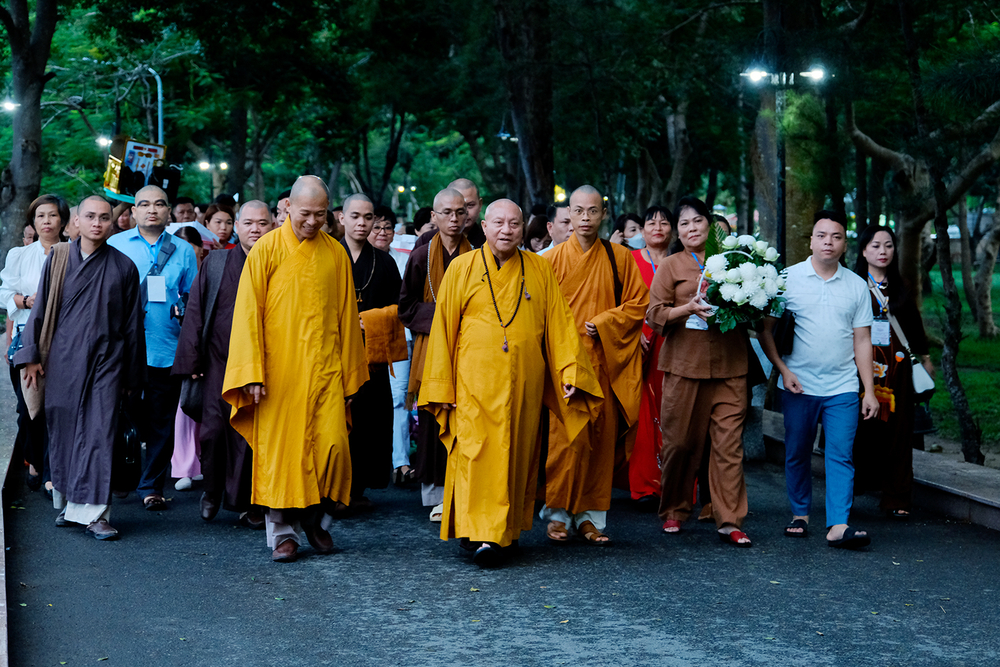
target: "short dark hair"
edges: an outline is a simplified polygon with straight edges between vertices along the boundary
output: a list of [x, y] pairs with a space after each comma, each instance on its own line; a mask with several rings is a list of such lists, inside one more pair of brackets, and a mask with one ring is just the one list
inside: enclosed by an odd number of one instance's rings
[[651, 220], [658, 214], [673, 225], [673, 214], [665, 207], [657, 205], [653, 205], [646, 209], [644, 216], [644, 222], [647, 222]]
[[191, 198], [185, 196], [175, 197], [174, 208], [180, 205], [185, 204], [190, 204], [193, 206], [195, 205], [195, 201]]
[[31, 202], [26, 214], [26, 221], [33, 223], [36, 212], [41, 205], [52, 204], [56, 206], [61, 222], [61, 228], [65, 227], [69, 220], [70, 216], [70, 211], [66, 201], [60, 196], [53, 194], [46, 194], [38, 197]]
[[283, 191], [278, 197], [278, 200], [289, 198], [291, 194], [291, 189]]
[[191, 244], [199, 247], [203, 247], [203, 241], [199, 232], [193, 227], [186, 225], [181, 227], [174, 232], [175, 236], [184, 240]]
[[828, 209], [822, 209], [814, 213], [813, 226], [821, 220], [828, 219], [833, 221], [841, 225], [846, 233], [847, 229], [847, 224], [846, 220], [842, 214], [836, 211]]
[[522, 246], [528, 250], [532, 250], [530, 244], [530, 240], [545, 238], [548, 234], [547, 225], [549, 221], [547, 217], [543, 215], [533, 215], [531, 222], [528, 225], [523, 235]]
[[673, 217], [670, 219], [674, 240], [670, 247], [669, 254], [673, 254], [683, 251], [683, 245], [680, 239], [678, 224], [681, 212], [685, 208], [690, 208], [695, 211], [698, 215], [705, 217], [711, 225], [714, 220], [707, 204], [698, 198], [691, 195], [688, 195], [681, 198], [677, 203], [674, 209]]
[[614, 231], [621, 231], [623, 234], [628, 221], [636, 222], [641, 229], [645, 223], [635, 212], [630, 212], [618, 216], [613, 226]]
[[100, 194], [91, 194], [83, 197], [77, 205], [78, 211], [84, 202], [91, 200], [98, 200], [106, 204], [107, 204], [113, 216], [115, 208], [115, 203], [106, 197]]
[[218, 195], [215, 199], [213, 203], [222, 206], [226, 206], [230, 208], [235, 208], [236, 204], [236, 200], [233, 196], [228, 194], [223, 193]]
[[396, 215], [390, 207], [381, 205], [375, 208], [373, 214], [376, 219], [381, 218], [391, 223], [394, 229], [398, 221]]
[[540, 216], [546, 216], [547, 212], [548, 206], [544, 204], [534, 204], [530, 210], [529, 217]]
[[545, 214], [547, 218], [551, 221], [555, 220], [556, 216], [556, 211], [561, 208], [569, 208], [569, 203], [568, 198], [560, 202], [557, 202], [549, 206], [548, 207]]
[[229, 215], [235, 224], [236, 216], [234, 209], [232, 207], [220, 204], [211, 204], [205, 212], [204, 217], [204, 223], [207, 225], [215, 214], [219, 212], [222, 212]]
[[422, 207], [415, 212], [413, 216], [413, 226], [415, 230], [418, 230], [428, 223], [431, 219], [432, 207]]

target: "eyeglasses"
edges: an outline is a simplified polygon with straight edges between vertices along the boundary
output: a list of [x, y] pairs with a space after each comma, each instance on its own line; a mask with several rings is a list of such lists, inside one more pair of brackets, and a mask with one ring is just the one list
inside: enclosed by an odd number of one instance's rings
[[447, 209], [440, 211], [435, 210], [434, 212], [439, 215], [447, 219], [453, 216], [459, 217], [463, 216], [467, 214], [467, 210], [464, 208], [460, 208], [458, 209]]
[[391, 226], [374, 226], [371, 232], [375, 234], [388, 233], [392, 233], [395, 229]]

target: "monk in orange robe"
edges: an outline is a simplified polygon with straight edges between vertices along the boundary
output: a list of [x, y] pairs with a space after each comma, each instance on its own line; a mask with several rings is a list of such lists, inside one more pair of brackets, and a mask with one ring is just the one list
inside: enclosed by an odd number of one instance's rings
[[333, 540], [325, 528], [329, 518], [318, 508], [322, 500], [350, 503], [351, 471], [346, 398], [356, 393], [369, 377], [352, 274], [352, 261], [342, 246], [322, 231], [329, 202], [325, 184], [313, 175], [298, 178], [289, 197], [288, 223], [262, 237], [253, 247], [244, 264], [234, 310], [230, 352], [223, 385], [223, 398], [233, 406], [230, 422], [253, 449], [252, 503], [268, 508], [265, 515], [268, 539], [274, 562], [295, 561], [301, 530], [310, 543], [319, 554], [333, 551]]
[[543, 256], [552, 263], [562, 292], [567, 298], [586, 350], [597, 373], [604, 399], [600, 414], [577, 436], [568, 432], [567, 425], [554, 414], [550, 420], [548, 459], [546, 465], [545, 505], [539, 516], [548, 521], [547, 536], [556, 541], [566, 541], [574, 528], [590, 544], [607, 544], [611, 539], [603, 533], [610, 501], [620, 417], [630, 429], [638, 419], [642, 381], [642, 360], [640, 340], [649, 294], [638, 268], [625, 247], [598, 239], [599, 226], [605, 213], [604, 201], [599, 191], [590, 186], [581, 186], [570, 196], [570, 212], [573, 236]]
[[539, 428], [543, 403], [562, 416], [567, 432], [575, 437], [597, 413], [604, 396], [576, 329], [576, 323], [548, 262], [542, 257], [519, 250], [524, 225], [520, 207], [504, 198], [488, 206], [484, 227], [486, 245], [453, 260], [440, 285], [424, 369], [419, 403], [434, 415], [440, 427], [440, 437], [448, 451], [441, 539], [460, 537], [475, 550], [474, 561], [483, 568], [499, 564], [507, 547], [531, 526], [539, 463]]

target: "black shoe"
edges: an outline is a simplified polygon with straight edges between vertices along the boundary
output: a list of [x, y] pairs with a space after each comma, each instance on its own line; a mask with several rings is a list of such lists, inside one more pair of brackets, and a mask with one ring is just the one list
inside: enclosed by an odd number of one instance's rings
[[485, 543], [485, 545], [481, 545], [476, 551], [473, 557], [473, 562], [481, 568], [485, 569], [498, 567], [502, 564], [503, 556], [501, 549], [498, 544], [490, 543]]
[[644, 513], [652, 513], [658, 511], [660, 500], [656, 495], [646, 495], [636, 500], [635, 503], [636, 511]]
[[31, 475], [30, 472], [26, 472], [25, 481], [27, 488], [32, 491], [36, 491], [40, 489], [42, 485], [42, 476], [39, 474], [35, 475]]
[[218, 501], [210, 496], [207, 492], [203, 492], [200, 501], [200, 510], [201, 518], [206, 521], [211, 521], [218, 514], [220, 507]]

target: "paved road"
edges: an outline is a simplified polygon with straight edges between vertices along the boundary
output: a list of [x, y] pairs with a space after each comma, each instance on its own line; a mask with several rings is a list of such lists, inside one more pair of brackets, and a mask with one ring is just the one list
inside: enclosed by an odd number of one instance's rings
[[752, 514], [744, 527], [755, 541], [754, 549], [740, 550], [719, 543], [710, 525], [693, 525], [680, 536], [661, 535], [654, 516], [635, 513], [625, 497], [616, 497], [610, 516], [614, 546], [548, 545], [540, 525], [522, 541], [523, 557], [505, 570], [479, 571], [453, 545], [438, 540], [414, 489], [391, 489], [370, 494], [378, 510], [336, 523], [332, 532], [341, 552], [318, 557], [306, 546], [297, 564], [271, 564], [262, 533], [234, 526], [235, 515], [224, 512], [209, 525], [197, 517], [197, 493], [172, 493], [169, 512], [147, 514], [134, 497], [114, 506], [113, 523], [124, 536], [119, 542], [97, 542], [76, 528], [55, 528], [54, 511], [39, 492], [5, 500], [11, 665], [87, 665], [106, 658], [109, 665], [561, 665], [1000, 665], [1000, 533], [921, 514], [910, 524], [889, 523], [869, 498], [859, 500], [854, 523], [871, 530], [876, 541], [868, 553], [847, 553], [827, 548], [818, 532], [806, 540], [783, 539], [779, 531], [787, 519], [782, 472], [774, 466], [758, 465], [747, 470]]

